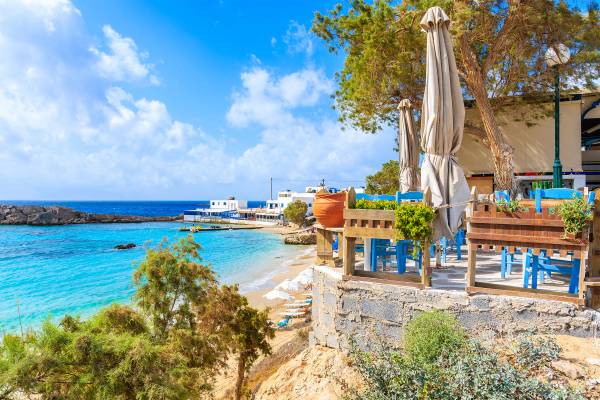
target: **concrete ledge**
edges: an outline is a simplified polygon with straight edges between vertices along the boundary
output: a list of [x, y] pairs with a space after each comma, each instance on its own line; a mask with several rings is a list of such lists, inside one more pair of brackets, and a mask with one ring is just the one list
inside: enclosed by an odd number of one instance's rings
[[313, 270], [313, 331], [311, 335], [312, 343], [337, 348], [348, 348], [351, 338], [360, 348], [367, 349], [379, 342], [399, 343], [405, 324], [421, 312], [434, 309], [444, 310], [455, 315], [466, 329], [480, 335], [491, 336], [516, 334], [528, 331], [540, 333], [553, 333], [587, 337], [594, 337], [600, 325], [600, 313], [590, 309], [581, 310], [576, 305], [558, 301], [483, 294], [469, 295], [463, 291], [431, 289], [420, 289], [397, 285], [342, 279], [341, 271], [317, 265]]

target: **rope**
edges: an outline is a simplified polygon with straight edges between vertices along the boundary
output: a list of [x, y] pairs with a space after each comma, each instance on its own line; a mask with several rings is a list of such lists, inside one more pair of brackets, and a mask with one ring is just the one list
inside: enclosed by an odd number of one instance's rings
[[449, 208], [461, 206], [465, 205], [469, 205], [471, 203], [475, 202], [475, 200], [470, 200], [466, 201], [457, 203], [449, 204], [445, 204], [438, 206], [436, 206], [432, 207], [436, 210], [444, 208]]

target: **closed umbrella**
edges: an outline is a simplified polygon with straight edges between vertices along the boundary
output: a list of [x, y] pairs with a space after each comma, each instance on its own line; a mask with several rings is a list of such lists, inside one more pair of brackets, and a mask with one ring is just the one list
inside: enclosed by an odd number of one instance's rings
[[419, 158], [419, 153], [418, 146], [412, 113], [412, 104], [408, 99], [404, 99], [398, 104], [399, 116], [399, 129], [398, 134], [399, 156], [399, 188], [402, 193], [417, 190], [419, 186], [417, 173]]
[[469, 190], [464, 173], [455, 156], [461, 145], [463, 134], [465, 111], [451, 38], [448, 28], [450, 20], [443, 10], [436, 6], [427, 11], [420, 23], [427, 35], [426, 80], [421, 119], [421, 147], [425, 153], [421, 169], [421, 189], [430, 188], [433, 206], [440, 207], [434, 226], [434, 241], [444, 236], [451, 238], [460, 226], [462, 215], [469, 197]]

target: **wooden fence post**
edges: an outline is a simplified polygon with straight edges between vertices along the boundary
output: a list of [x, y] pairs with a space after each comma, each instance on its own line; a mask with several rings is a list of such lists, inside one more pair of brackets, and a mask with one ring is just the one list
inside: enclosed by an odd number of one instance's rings
[[[588, 264], [589, 278], [596, 278], [600, 277], [600, 189], [595, 189], [595, 197], [593, 213], [593, 217], [591, 229], [592, 233], [592, 241], [589, 245]], [[590, 287], [591, 295], [590, 305], [592, 308], [596, 308], [600, 307], [600, 287]]]
[[[476, 256], [477, 246], [470, 243], [469, 238], [469, 234], [471, 230], [471, 225], [468, 219], [467, 221], [467, 240], [466, 238], [468, 249], [468, 262], [466, 278], [466, 285], [467, 289], [475, 286], [476, 260]], [[478, 195], [476, 186], [473, 186], [470, 199], [471, 201], [467, 209], [467, 218], [472, 218], [475, 210], [477, 206], [477, 197]]]
[[[343, 266], [343, 271], [344, 275], [353, 275], [355, 267], [355, 246], [356, 238], [352, 237], [353, 238], [347, 237], [344, 231], [342, 242]], [[355, 204], [356, 200], [356, 193], [353, 187], [350, 187], [346, 195], [345, 208], [353, 208]]]
[[[421, 243], [423, 258], [422, 256], [421, 276], [421, 280], [422, 284], [426, 287], [430, 287], [431, 285], [430, 245], [430, 241], [427, 240]], [[429, 188], [430, 187], [426, 187], [423, 194], [423, 203], [428, 206], [431, 206], [431, 192]]]

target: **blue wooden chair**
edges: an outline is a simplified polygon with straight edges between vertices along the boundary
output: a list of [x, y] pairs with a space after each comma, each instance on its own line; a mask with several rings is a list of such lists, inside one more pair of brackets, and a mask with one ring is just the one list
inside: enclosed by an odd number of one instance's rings
[[[543, 250], [540, 255], [527, 254], [524, 263], [524, 287], [527, 288], [531, 278], [531, 287], [537, 289], [538, 280], [543, 282], [545, 276], [551, 277], [551, 273], [557, 273], [571, 277], [569, 278], [569, 293], [574, 294], [578, 292], [579, 279], [580, 259], [574, 259], [570, 260], [554, 259]], [[536, 212], [538, 213], [542, 212], [542, 199], [556, 199], [567, 200], [577, 197], [581, 198], [584, 194], [579, 191], [572, 189], [563, 188], [543, 189], [537, 188], [534, 193]], [[587, 200], [588, 204], [593, 204], [595, 197], [595, 192], [590, 192]]]

